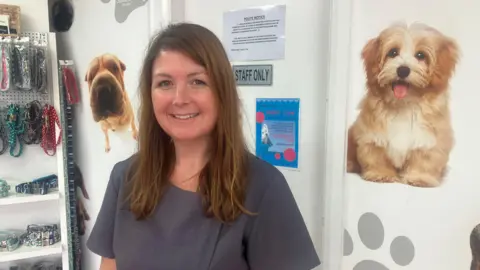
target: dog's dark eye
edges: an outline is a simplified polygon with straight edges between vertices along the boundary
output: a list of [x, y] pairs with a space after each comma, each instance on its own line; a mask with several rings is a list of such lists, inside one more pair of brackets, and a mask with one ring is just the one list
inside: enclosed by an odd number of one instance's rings
[[425, 60], [426, 57], [424, 52], [419, 51], [419, 53], [418, 51], [415, 55], [415, 58], [418, 60]]
[[387, 56], [391, 58], [396, 58], [394, 57], [398, 56], [399, 52], [397, 48], [392, 48], [387, 54]]

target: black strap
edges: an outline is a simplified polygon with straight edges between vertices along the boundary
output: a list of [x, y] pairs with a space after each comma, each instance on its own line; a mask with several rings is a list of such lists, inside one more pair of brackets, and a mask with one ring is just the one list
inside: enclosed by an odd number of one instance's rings
[[24, 114], [25, 132], [23, 135], [23, 139], [25, 143], [29, 145], [32, 144], [40, 144], [42, 137], [42, 106], [38, 100], [36, 100], [29, 103], [25, 106]]

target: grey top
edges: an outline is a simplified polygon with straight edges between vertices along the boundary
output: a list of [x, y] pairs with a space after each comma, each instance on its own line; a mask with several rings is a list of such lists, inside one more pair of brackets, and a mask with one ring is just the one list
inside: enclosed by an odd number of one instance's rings
[[212, 218], [205, 217], [202, 210], [200, 194], [186, 191], [171, 185], [165, 193], [152, 218], [142, 221], [136, 221], [133, 214], [128, 209], [122, 198], [123, 184], [128, 166], [132, 162], [132, 158], [118, 163], [113, 168], [101, 209], [86, 245], [91, 251], [101, 256], [116, 259], [117, 270], [256, 270], [311, 270], [320, 264], [319, 260], [303, 219], [283, 174], [273, 166], [252, 155], [250, 159], [250, 179], [245, 205], [248, 210], [257, 213], [256, 216], [242, 215], [232, 225], [224, 225]]

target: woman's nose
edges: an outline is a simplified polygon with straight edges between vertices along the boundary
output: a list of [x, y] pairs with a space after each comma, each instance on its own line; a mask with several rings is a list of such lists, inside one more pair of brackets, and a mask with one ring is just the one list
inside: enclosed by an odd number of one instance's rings
[[177, 84], [175, 91], [175, 95], [173, 103], [175, 105], [180, 105], [187, 104], [191, 101], [190, 100], [188, 93], [187, 85], [185, 84]]

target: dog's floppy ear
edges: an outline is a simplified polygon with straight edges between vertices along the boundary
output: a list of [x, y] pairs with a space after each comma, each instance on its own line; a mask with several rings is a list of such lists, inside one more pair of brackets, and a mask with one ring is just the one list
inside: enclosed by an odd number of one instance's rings
[[374, 76], [380, 72], [380, 42], [378, 38], [374, 38], [369, 40], [363, 48], [361, 55], [362, 59], [363, 59], [365, 71], [367, 75], [368, 78], [372, 78], [377, 76]]
[[126, 65], [120, 60], [118, 60], [119, 63], [122, 71], [125, 71], [126, 69]]
[[93, 118], [95, 122], [98, 122], [103, 119], [96, 114], [93, 114]]
[[455, 40], [451, 39], [452, 38], [445, 37], [441, 42], [439, 49], [437, 53], [436, 70], [436, 75], [444, 77], [443, 79], [448, 79], [452, 76], [456, 66], [459, 59], [459, 48]]
[[90, 63], [86, 72], [84, 80], [87, 81], [87, 82], [92, 80], [98, 71], [98, 59], [97, 57], [93, 59], [92, 60]]

